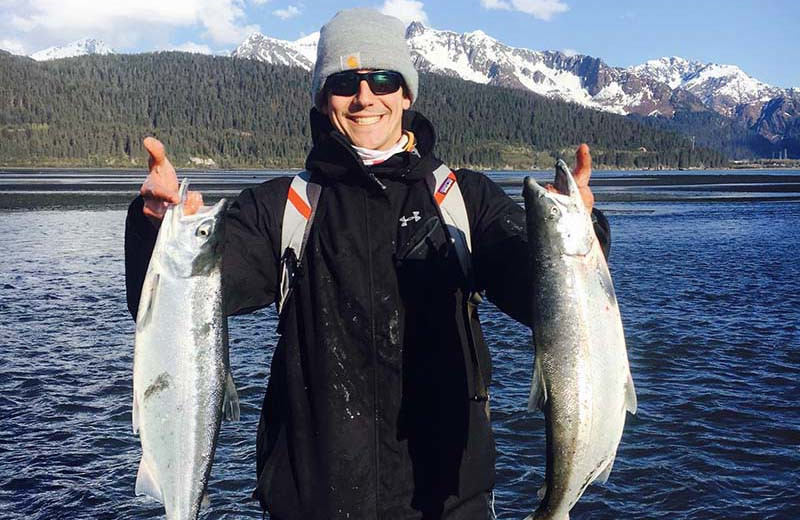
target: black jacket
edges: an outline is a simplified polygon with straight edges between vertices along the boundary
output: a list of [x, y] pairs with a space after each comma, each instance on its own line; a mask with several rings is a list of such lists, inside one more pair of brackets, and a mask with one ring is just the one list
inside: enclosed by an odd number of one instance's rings
[[[257, 499], [276, 519], [467, 519], [486, 518], [486, 494], [493, 488], [495, 452], [485, 396], [492, 368], [475, 309], [466, 302], [467, 285], [442, 226], [424, 176], [442, 163], [433, 155], [434, 133], [429, 121], [414, 112], [406, 112], [403, 125], [415, 133], [419, 155], [404, 152], [377, 166], [365, 168], [348, 144], [320, 113], [312, 110], [314, 145], [305, 167], [323, 187], [294, 292], [284, 308], [257, 437]], [[500, 309], [524, 324], [529, 322], [529, 273], [524, 210], [483, 174], [465, 170], [455, 172], [466, 204], [472, 234], [474, 289], [482, 290]], [[279, 178], [243, 191], [227, 213], [227, 239], [223, 268], [226, 305], [230, 314], [245, 313], [274, 303], [278, 289], [282, 215], [290, 178]], [[140, 198], [131, 205], [126, 228], [126, 262], [129, 306], [134, 317], [155, 231], [142, 215]], [[607, 246], [607, 224], [597, 228]], [[417, 211], [421, 219], [399, 221]]]

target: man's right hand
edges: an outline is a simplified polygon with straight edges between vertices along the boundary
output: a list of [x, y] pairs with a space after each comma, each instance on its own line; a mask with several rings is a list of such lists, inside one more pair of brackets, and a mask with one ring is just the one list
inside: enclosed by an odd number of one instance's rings
[[[149, 173], [141, 187], [140, 192], [144, 199], [143, 213], [155, 224], [159, 225], [169, 205], [179, 203], [179, 185], [175, 169], [167, 158], [163, 144], [158, 140], [152, 137], [146, 137], [142, 143], [149, 154]], [[203, 206], [202, 194], [189, 191], [184, 206], [184, 215], [190, 215], [196, 213], [199, 208]]]

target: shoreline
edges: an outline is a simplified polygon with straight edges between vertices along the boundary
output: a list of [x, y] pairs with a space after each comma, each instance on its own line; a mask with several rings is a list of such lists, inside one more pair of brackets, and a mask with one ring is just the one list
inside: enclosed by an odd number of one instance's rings
[[[631, 203], [734, 203], [761, 202], [800, 202], [800, 170], [767, 171], [759, 170], [713, 170], [697, 172], [640, 170], [615, 173], [600, 172], [592, 178], [591, 184], [597, 204]], [[144, 175], [140, 170], [26, 170], [0, 170], [0, 211], [78, 209], [89, 210], [126, 208], [137, 195]], [[206, 203], [213, 203], [223, 197], [234, 198], [243, 190], [275, 177], [292, 174], [288, 171], [255, 171], [211, 172], [198, 170], [193, 172], [178, 172], [190, 178], [192, 188], [203, 193]], [[502, 172], [488, 172], [489, 177], [517, 202], [521, 201], [522, 174], [530, 175], [541, 184], [551, 182], [553, 173], [549, 171]]]
[[[719, 171], [731, 172], [740, 171], [800, 171], [800, 160], [797, 165], [775, 166], [732, 166], [713, 168], [660, 168], [656, 169], [640, 168], [615, 168], [593, 165], [593, 172], [633, 172], [638, 171], [652, 173], [692, 172], [701, 173]], [[102, 167], [80, 166], [73, 167], [67, 166], [6, 166], [0, 165], [0, 175], [8, 173], [57, 172], [129, 172], [138, 172], [143, 173], [148, 170], [144, 167]], [[304, 168], [288, 167], [286, 168], [176, 168], [176, 172], [216, 174], [233, 173], [274, 172], [301, 172]], [[459, 166], [454, 169], [464, 168], [489, 173], [551, 172], [554, 168], [507, 169], [501, 168], [487, 168], [467, 166]]]

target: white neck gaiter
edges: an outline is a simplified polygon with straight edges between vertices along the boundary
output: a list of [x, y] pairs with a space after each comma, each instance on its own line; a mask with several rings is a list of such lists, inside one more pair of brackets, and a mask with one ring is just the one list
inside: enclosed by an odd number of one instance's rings
[[399, 141], [391, 148], [387, 150], [374, 150], [353, 145], [350, 146], [355, 150], [365, 166], [370, 166], [380, 164], [396, 154], [405, 151], [409, 143], [409, 135], [404, 132]]

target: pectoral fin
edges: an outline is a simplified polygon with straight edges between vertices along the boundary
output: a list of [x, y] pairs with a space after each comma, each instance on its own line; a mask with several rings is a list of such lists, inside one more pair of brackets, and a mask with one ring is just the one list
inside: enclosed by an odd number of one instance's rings
[[139, 427], [139, 405], [137, 397], [135, 391], [133, 395], [132, 414], [132, 428], [134, 433], [138, 433]]
[[226, 381], [223, 405], [223, 414], [226, 420], [233, 421], [238, 421], [240, 418], [240, 406], [238, 394], [232, 377], [232, 373], [228, 371]]
[[536, 408], [543, 410], [548, 398], [543, 378], [543, 372], [540, 363], [540, 357], [537, 355], [535, 359], [533, 375], [531, 385], [531, 389], [528, 404], [528, 409], [531, 411]]
[[638, 404], [633, 381], [631, 376], [629, 372], [628, 379], [625, 386], [625, 402], [626, 410], [632, 414], [636, 414]]
[[158, 273], [148, 271], [148, 276], [146, 276], [141, 295], [136, 320], [136, 331], [142, 331], [152, 318], [158, 292], [160, 277]]
[[140, 462], [135, 485], [135, 495], [146, 495], [151, 497], [163, 504], [163, 496], [161, 491], [161, 487], [155, 479], [151, 470], [143, 458]]
[[606, 483], [608, 479], [612, 469], [615, 459], [613, 456], [605, 467], [597, 476], [594, 480], [600, 483]]

